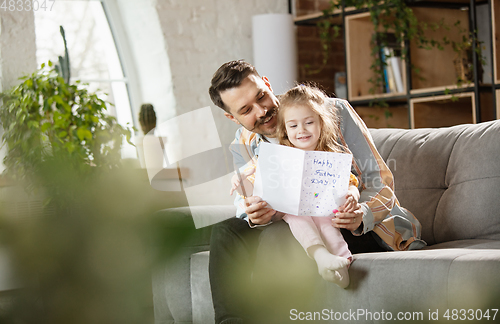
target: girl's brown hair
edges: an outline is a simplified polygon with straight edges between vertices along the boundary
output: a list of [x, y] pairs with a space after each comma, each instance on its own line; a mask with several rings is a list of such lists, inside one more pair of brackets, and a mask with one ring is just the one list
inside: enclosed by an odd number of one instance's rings
[[298, 85], [288, 91], [279, 98], [280, 104], [278, 114], [277, 137], [281, 145], [294, 147], [288, 138], [285, 125], [284, 114], [290, 108], [296, 106], [306, 106], [319, 116], [320, 121], [321, 131], [318, 143], [315, 149], [317, 151], [342, 152], [351, 153], [349, 149], [343, 145], [339, 143], [340, 132], [339, 122], [339, 118], [336, 107], [329, 101], [327, 96], [319, 89], [311, 85]]

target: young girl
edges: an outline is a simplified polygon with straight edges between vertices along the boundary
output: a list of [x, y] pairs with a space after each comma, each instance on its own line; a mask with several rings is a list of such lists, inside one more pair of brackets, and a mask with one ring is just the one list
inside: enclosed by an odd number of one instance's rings
[[[348, 148], [338, 143], [340, 130], [338, 126], [338, 117], [333, 107], [328, 107], [328, 99], [325, 94], [318, 89], [310, 86], [299, 85], [293, 88], [281, 96], [278, 117], [277, 137], [280, 144], [305, 150], [312, 150], [334, 152], [350, 153]], [[303, 247], [308, 255], [316, 261], [320, 275], [326, 280], [333, 282], [344, 288], [349, 285], [348, 266], [353, 258], [339, 229], [332, 226], [332, 217], [324, 217], [297, 216], [286, 214], [283, 218], [289, 225], [294, 236]], [[338, 209], [344, 212], [361, 212], [358, 202], [359, 195], [357, 178], [351, 173], [349, 188], [345, 204]], [[251, 193], [253, 180], [253, 176], [248, 176], [256, 170], [254, 165], [242, 173], [242, 179], [247, 179], [241, 184], [245, 187], [247, 196]], [[240, 182], [235, 174], [231, 191], [240, 189]]]

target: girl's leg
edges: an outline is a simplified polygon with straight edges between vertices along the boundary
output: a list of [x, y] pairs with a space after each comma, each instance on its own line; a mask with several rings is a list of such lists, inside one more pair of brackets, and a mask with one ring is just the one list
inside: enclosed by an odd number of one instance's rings
[[327, 249], [334, 255], [341, 256], [345, 258], [352, 259], [352, 255], [345, 240], [339, 229], [332, 226], [332, 222], [330, 217], [312, 217], [315, 224]]
[[331, 219], [330, 217], [313, 217], [313, 220], [324, 242], [325, 242], [329, 252], [346, 260], [349, 262], [344, 267], [333, 270], [328, 269], [322, 277], [326, 280], [331, 281], [339, 285], [340, 287], [345, 288], [349, 285], [349, 281], [348, 266], [352, 259], [352, 255], [348, 248], [348, 246], [343, 237], [339, 229], [332, 226]]
[[313, 246], [318, 245], [325, 246], [318, 229], [316, 225], [310, 216], [297, 216], [287, 214], [283, 216], [283, 220], [287, 222], [293, 235], [302, 246], [311, 258], [313, 257], [308, 253], [308, 249]]
[[318, 266], [318, 271], [322, 277], [326, 280], [334, 282], [345, 288], [342, 284], [342, 276], [335, 272], [337, 271], [346, 268], [350, 262], [349, 260], [344, 257], [338, 256], [330, 253], [323, 242], [321, 235], [317, 226], [314, 221], [314, 217], [295, 216], [286, 214], [283, 219], [288, 223], [293, 234], [306, 251], [309, 256], [315, 260]]

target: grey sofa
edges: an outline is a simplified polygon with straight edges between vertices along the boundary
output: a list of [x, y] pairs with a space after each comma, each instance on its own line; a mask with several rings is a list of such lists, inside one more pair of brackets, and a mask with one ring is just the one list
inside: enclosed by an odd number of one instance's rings
[[[413, 319], [424, 322], [438, 318], [446, 322], [446, 316], [471, 320], [489, 314], [491, 322], [500, 321], [500, 314], [494, 314], [500, 305], [500, 120], [472, 125], [461, 125], [448, 128], [407, 130], [395, 129], [374, 129], [370, 132], [379, 151], [394, 173], [396, 194], [402, 205], [412, 211], [422, 224], [422, 238], [429, 244], [425, 249], [416, 251], [357, 254], [350, 268], [351, 284], [346, 290], [326, 282], [325, 295], [320, 297], [333, 312], [321, 314], [324, 322], [378, 323], [388, 319]], [[210, 228], [203, 228], [183, 249], [176, 258], [156, 270], [153, 277], [155, 324], [178, 323], [213, 323], [213, 314], [208, 277], [208, 265]], [[189, 210], [184, 207], [159, 212], [158, 216], [174, 220], [171, 226], [190, 227]], [[291, 322], [310, 316], [319, 314], [290, 314]], [[234, 207], [218, 207], [220, 212], [234, 214]]]

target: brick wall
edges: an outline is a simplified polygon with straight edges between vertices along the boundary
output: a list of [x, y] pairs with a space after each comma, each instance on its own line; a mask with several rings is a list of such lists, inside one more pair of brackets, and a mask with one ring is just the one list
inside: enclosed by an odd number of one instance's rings
[[[297, 26], [298, 57], [299, 71], [299, 82], [303, 82], [310, 81], [315, 82], [323, 88], [329, 95], [333, 95], [335, 88], [334, 76], [336, 72], [341, 72], [345, 71], [345, 62], [343, 33], [341, 29], [339, 36], [332, 41], [328, 60], [326, 64], [323, 68], [323, 51], [322, 51], [318, 28], [314, 25], [310, 26]], [[296, 0], [295, 4], [296, 8], [296, 16], [300, 16], [319, 12], [329, 7], [330, 0]], [[320, 73], [310, 73], [320, 69]]]
[[330, 7], [330, 0], [296, 0], [295, 3], [297, 16], [304, 15], [312, 13], [315, 13], [319, 11], [324, 10]]

